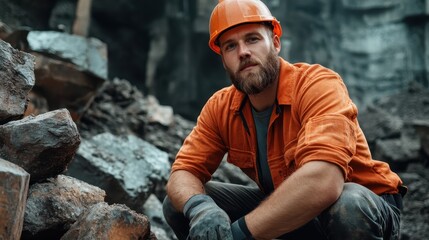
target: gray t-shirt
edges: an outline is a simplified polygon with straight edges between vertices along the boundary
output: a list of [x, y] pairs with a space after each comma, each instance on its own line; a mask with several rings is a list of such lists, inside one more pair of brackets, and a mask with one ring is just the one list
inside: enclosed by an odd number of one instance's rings
[[256, 129], [258, 149], [258, 157], [257, 161], [258, 167], [258, 175], [262, 186], [264, 190], [267, 194], [271, 193], [274, 189], [270, 171], [267, 160], [267, 133], [269, 125], [270, 115], [271, 117], [272, 108], [259, 112], [252, 108], [253, 119], [254, 119]]

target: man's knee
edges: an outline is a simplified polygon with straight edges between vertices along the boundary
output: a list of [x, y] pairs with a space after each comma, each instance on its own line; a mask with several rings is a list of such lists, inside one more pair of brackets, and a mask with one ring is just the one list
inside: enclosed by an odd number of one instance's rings
[[[376, 195], [368, 189], [360, 185], [353, 183], [345, 183], [343, 191], [338, 200], [329, 208], [325, 212], [323, 216], [325, 228], [327, 231], [327, 235], [334, 239], [341, 239], [341, 237], [345, 237], [351, 234], [357, 237], [364, 237], [369, 235], [376, 236], [383, 236], [382, 227], [380, 223], [381, 215], [380, 217], [379, 204]], [[360, 238], [352, 238], [356, 240]]]
[[331, 215], [342, 220], [348, 220], [347, 222], [351, 221], [356, 218], [358, 221], [360, 216], [364, 217], [368, 217], [368, 215], [373, 215], [378, 209], [377, 203], [374, 200], [375, 194], [368, 189], [358, 184], [352, 183], [346, 183], [342, 193], [338, 199], [328, 210]]
[[164, 199], [163, 204], [163, 214], [168, 224], [169, 223], [170, 225], [171, 221], [177, 217], [177, 215], [181, 214], [173, 205], [167, 195]]

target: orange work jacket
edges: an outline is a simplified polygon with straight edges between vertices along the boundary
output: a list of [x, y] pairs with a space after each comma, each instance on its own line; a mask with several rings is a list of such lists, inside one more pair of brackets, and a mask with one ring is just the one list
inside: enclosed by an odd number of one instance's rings
[[[396, 173], [392, 172], [387, 163], [372, 159], [366, 139], [358, 123], [357, 116], [358, 112], [356, 107], [349, 97], [347, 89], [340, 76], [331, 70], [318, 65], [311, 65], [303, 63], [291, 64], [279, 57], [281, 64], [278, 85], [276, 103], [271, 115], [267, 135], [267, 159], [275, 189], [295, 171], [309, 161], [322, 160], [338, 165], [342, 170], [346, 181], [361, 184], [378, 194], [398, 192], [398, 186], [403, 183]], [[212, 175], [219, 165], [223, 157], [227, 153], [227, 161], [237, 166], [260, 186], [258, 177], [257, 162], [257, 145], [256, 132], [252, 115], [250, 103], [246, 95], [238, 91], [233, 85], [222, 89], [217, 92], [207, 101], [198, 118], [196, 125], [190, 134], [185, 140], [172, 166], [172, 172], [179, 170], [185, 170], [192, 173], [204, 183], [211, 179]]]

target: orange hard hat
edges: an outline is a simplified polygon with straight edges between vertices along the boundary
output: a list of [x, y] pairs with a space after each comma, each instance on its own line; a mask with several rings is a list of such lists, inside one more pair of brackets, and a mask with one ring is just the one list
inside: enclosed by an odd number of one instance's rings
[[209, 28], [210, 34], [209, 47], [216, 53], [220, 54], [220, 49], [216, 42], [219, 36], [226, 30], [234, 26], [244, 23], [249, 23], [268, 22], [272, 24], [274, 34], [280, 37], [282, 33], [280, 22], [274, 17], [272, 15], [267, 6], [261, 0], [219, 0], [219, 2], [211, 14]]

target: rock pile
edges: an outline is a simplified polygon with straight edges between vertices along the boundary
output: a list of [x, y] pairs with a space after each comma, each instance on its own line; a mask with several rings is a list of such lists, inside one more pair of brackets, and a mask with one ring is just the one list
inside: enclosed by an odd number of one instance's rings
[[67, 176], [61, 175], [73, 159], [80, 144], [81, 140], [77, 127], [67, 109], [60, 109], [46, 112], [37, 116], [28, 116], [23, 118], [28, 102], [27, 95], [35, 83], [34, 70], [34, 56], [14, 49], [7, 43], [0, 40], [0, 111], [0, 192], [6, 193], [0, 196], [0, 213], [3, 217], [1, 221], [0, 238], [5, 239], [115, 239], [122, 237], [133, 239], [156, 239], [155, 235], [151, 233], [149, 219], [144, 215], [134, 211], [124, 204], [110, 205], [103, 201], [106, 195], [104, 190]]

